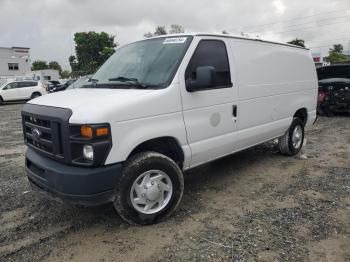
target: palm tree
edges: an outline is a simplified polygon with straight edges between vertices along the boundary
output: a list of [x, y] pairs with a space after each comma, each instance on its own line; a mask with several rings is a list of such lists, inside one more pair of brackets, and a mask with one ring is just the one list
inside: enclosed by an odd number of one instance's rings
[[336, 44], [332, 46], [334, 47], [332, 48], [330, 48], [330, 52], [342, 53], [343, 49], [343, 46], [340, 44]]
[[302, 39], [295, 38], [295, 39], [289, 42], [287, 42], [288, 44], [297, 45], [295, 46], [305, 47], [305, 41]]

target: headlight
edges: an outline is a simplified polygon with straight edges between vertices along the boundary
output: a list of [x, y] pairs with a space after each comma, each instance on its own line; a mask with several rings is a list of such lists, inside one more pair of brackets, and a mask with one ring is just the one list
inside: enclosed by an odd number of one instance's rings
[[110, 150], [112, 146], [112, 142], [111, 129], [109, 123], [103, 123], [99, 124], [70, 124], [69, 136], [71, 159], [72, 164], [80, 165], [85, 166], [99, 166], [103, 165], [106, 160]]
[[93, 161], [94, 156], [93, 147], [90, 145], [84, 145], [83, 150], [83, 155], [84, 159], [91, 161]]

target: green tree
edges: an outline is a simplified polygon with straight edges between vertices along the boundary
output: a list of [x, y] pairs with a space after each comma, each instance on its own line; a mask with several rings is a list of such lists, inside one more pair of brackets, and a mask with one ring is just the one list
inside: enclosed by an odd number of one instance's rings
[[157, 26], [155, 29], [154, 33], [150, 32], [145, 33], [144, 35], [147, 39], [148, 38], [155, 36], [164, 35], [168, 34], [166, 29], [165, 26]]
[[144, 34], [144, 37], [149, 38], [154, 36], [167, 35], [168, 33], [171, 34], [184, 33], [184, 28], [182, 25], [174, 24], [170, 26], [169, 33], [167, 30], [165, 26], [158, 26], [156, 27], [154, 32], [148, 32]]
[[63, 70], [60, 75], [62, 79], [65, 79], [70, 78], [71, 74], [68, 70]]
[[62, 70], [62, 68], [59, 63], [55, 61], [51, 61], [50, 63], [49, 61], [48, 67], [49, 69], [53, 69], [59, 71], [59, 72], [61, 76]]
[[292, 39], [294, 40], [287, 42], [288, 44], [297, 45], [295, 46], [305, 47], [305, 41], [302, 39], [294, 38], [296, 39]]
[[48, 64], [49, 69], [53, 69], [55, 70], [62, 71], [62, 67], [60, 65], [57, 61], [50, 61]]
[[343, 49], [343, 46], [340, 44], [337, 44], [333, 45], [333, 48], [330, 48], [330, 52], [333, 52], [342, 53]]
[[95, 73], [100, 66], [115, 52], [115, 47], [118, 45], [115, 42], [115, 36], [108, 34], [104, 32], [99, 33], [91, 31], [89, 32], [78, 32], [74, 34], [75, 50], [76, 56], [70, 56], [69, 60], [72, 70], [72, 75], [77, 76]]
[[331, 49], [330, 47], [328, 56], [324, 58], [325, 61], [330, 62], [340, 62], [348, 60], [346, 55], [342, 53], [343, 50], [343, 46], [340, 44], [336, 44], [332, 46], [334, 47], [332, 48]]
[[41, 70], [48, 69], [49, 67], [46, 61], [41, 60], [37, 60], [33, 62], [32, 65], [31, 69], [32, 71]]
[[170, 26], [169, 34], [173, 34], [184, 33], [185, 31], [183, 26], [182, 25], [174, 24]]

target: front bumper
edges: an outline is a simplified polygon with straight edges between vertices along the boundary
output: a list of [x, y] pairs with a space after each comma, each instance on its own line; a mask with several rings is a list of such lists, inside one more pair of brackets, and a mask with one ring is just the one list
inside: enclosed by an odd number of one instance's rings
[[82, 167], [72, 166], [52, 160], [37, 153], [32, 149], [28, 148], [26, 155], [26, 170], [28, 178], [32, 188], [48, 197], [64, 202], [81, 205], [92, 206], [98, 205], [110, 202], [114, 200], [114, 194], [122, 168], [122, 163], [101, 167]]

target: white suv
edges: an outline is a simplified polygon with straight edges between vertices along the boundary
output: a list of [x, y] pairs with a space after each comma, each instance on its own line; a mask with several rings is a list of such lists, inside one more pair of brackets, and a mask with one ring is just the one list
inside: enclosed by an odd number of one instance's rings
[[14, 81], [8, 82], [0, 86], [0, 104], [4, 103], [2, 102], [21, 100], [27, 100], [35, 98], [40, 96], [46, 94], [46, 90], [44, 86], [43, 86], [41, 82], [29, 80], [25, 80], [27, 81]]

